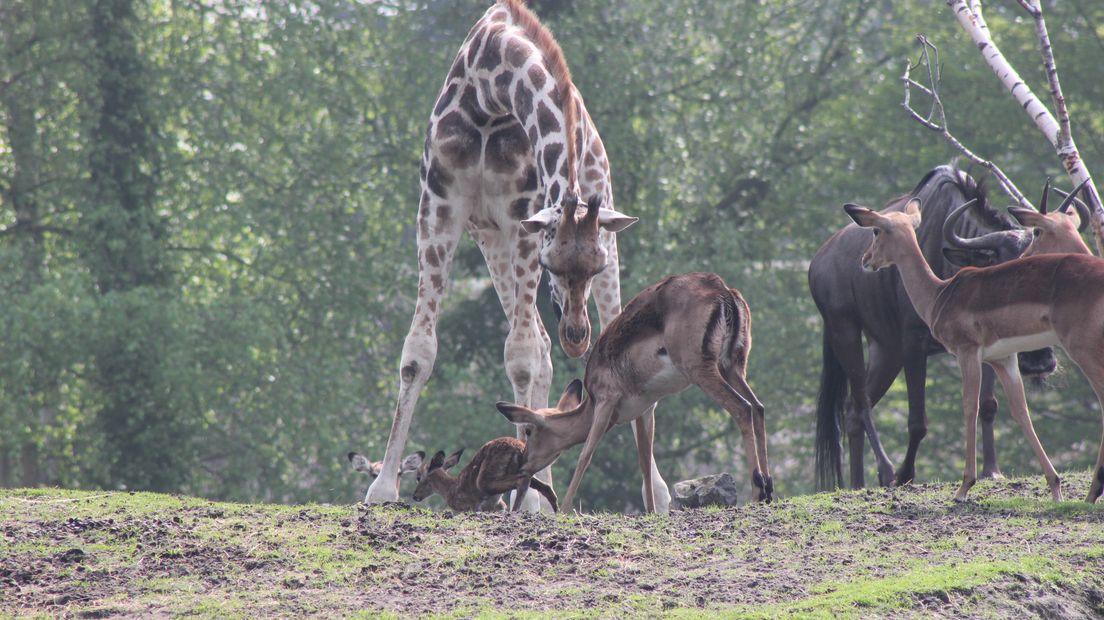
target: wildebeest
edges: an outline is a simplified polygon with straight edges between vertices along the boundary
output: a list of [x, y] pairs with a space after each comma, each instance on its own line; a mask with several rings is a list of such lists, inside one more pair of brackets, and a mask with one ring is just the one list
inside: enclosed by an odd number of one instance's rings
[[[831, 489], [842, 485], [840, 418], [844, 418], [849, 447], [851, 487], [864, 487], [864, 435], [870, 439], [877, 460], [880, 485], [903, 484], [914, 479], [916, 451], [927, 430], [924, 392], [927, 356], [944, 351], [914, 309], [894, 268], [867, 274], [861, 269], [860, 258], [870, 243], [871, 233], [852, 224], [834, 234], [817, 252], [809, 265], [809, 288], [824, 322], [822, 373], [817, 405], [816, 464], [818, 489]], [[983, 187], [967, 174], [950, 166], [939, 166], [928, 172], [911, 193], [889, 201], [885, 209], [901, 211], [911, 197], [920, 199], [924, 222], [916, 232], [923, 253], [936, 275], [945, 279], [961, 266], [988, 266], [1019, 257], [1030, 241], [1029, 233], [989, 205]], [[881, 444], [871, 416], [871, 410], [904, 368], [909, 402], [908, 428], [909, 442], [905, 459], [896, 473]], [[997, 405], [993, 392], [995, 375], [985, 366], [981, 396], [981, 414], [983, 430], [983, 476], [999, 475], [992, 431]], [[1052, 372], [1057, 364], [1051, 349], [1020, 354], [1019, 363], [1023, 375], [1036, 376]], [[952, 210], [974, 198], [977, 204], [971, 209], [944, 234], [944, 224]], [[867, 338], [868, 361], [864, 364], [863, 335]]]

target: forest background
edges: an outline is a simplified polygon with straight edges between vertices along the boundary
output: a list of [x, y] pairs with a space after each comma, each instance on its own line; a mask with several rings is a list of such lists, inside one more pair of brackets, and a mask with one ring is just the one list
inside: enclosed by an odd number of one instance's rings
[[[381, 459], [397, 391], [399, 355], [417, 290], [414, 228], [420, 153], [429, 112], [452, 58], [486, 1], [4, 0], [0, 13], [0, 485], [156, 490], [243, 501], [347, 503], [361, 500], [369, 481], [350, 471], [344, 454], [353, 449]], [[756, 0], [531, 0], [530, 5], [557, 36], [611, 157], [616, 208], [641, 220], [619, 236], [624, 300], [667, 274], [715, 270], [747, 297], [755, 320], [749, 381], [766, 406], [774, 478], [781, 496], [813, 491], [813, 412], [820, 370], [821, 324], [805, 284], [808, 259], [846, 221], [840, 205], [848, 200], [875, 206], [911, 189], [928, 169], [951, 160], [955, 152], [903, 112], [900, 76], [921, 32], [940, 48], [945, 66], [942, 89], [952, 131], [977, 152], [994, 160], [1032, 197], [1048, 174], [1069, 185], [1051, 148], [1000, 86], [942, 1]], [[459, 250], [440, 328], [440, 358], [417, 410], [409, 450], [473, 450], [490, 438], [514, 433], [492, 404], [513, 395], [501, 366], [506, 324], [476, 246], [466, 239]], [[1094, 0], [1043, 2], [1077, 140], [1090, 171], [1104, 171], [1104, 5]], [[657, 411], [656, 459], [667, 481], [727, 470], [742, 478], [738, 430], [723, 411], [694, 389], [662, 401]], [[1063, 370], [1029, 398], [1039, 434], [1059, 469], [1087, 467], [1094, 459], [1102, 416], [1077, 368], [1063, 358]], [[962, 433], [957, 368], [946, 354], [929, 363], [929, 431], [918, 466], [918, 481], [956, 478], [961, 469]], [[600, 447], [579, 495], [587, 509], [639, 510], [639, 476], [630, 431], [619, 427]], [[1032, 23], [1013, 0], [987, 6], [989, 27], [1003, 51], [1045, 101], [1047, 92]], [[1037, 465], [1000, 396], [997, 442], [1005, 474], [1037, 474]], [[875, 412], [890, 457], [904, 456], [906, 400], [900, 379]], [[554, 394], [583, 370], [554, 348]], [[567, 482], [575, 450], [556, 465], [556, 481]], [[546, 325], [555, 325], [545, 290], [539, 298]], [[998, 206], [1010, 203], [993, 182], [990, 194]]]

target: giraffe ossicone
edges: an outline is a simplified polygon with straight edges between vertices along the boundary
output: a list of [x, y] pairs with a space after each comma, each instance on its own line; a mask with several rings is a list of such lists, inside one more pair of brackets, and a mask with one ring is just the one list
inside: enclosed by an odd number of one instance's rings
[[[561, 347], [570, 357], [581, 357], [589, 348], [591, 338], [587, 302], [593, 295], [603, 327], [621, 311], [619, 267], [615, 234], [637, 220], [614, 210], [609, 165], [604, 145], [573, 82], [560, 46], [521, 0], [499, 0], [476, 22], [456, 55], [431, 114], [420, 169], [421, 191], [417, 216], [418, 285], [415, 309], [400, 361], [399, 392], [381, 473], [368, 491], [366, 502], [397, 500], [397, 475], [418, 396], [432, 372], [437, 352], [437, 323], [453, 257], [465, 229], [481, 249], [510, 329], [504, 347], [504, 367], [514, 390], [514, 402], [534, 407], [546, 406], [552, 380], [551, 341], [535, 305], [541, 273], [548, 270], [552, 299], [561, 312], [558, 334]], [[655, 471], [656, 497], [669, 498], [666, 486]]]

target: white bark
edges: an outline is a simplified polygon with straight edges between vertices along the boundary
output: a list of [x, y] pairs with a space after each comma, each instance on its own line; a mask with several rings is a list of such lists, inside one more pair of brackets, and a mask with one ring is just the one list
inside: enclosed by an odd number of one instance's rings
[[1048, 35], [1042, 15], [1042, 9], [1037, 0], [1019, 0], [1021, 4], [1034, 18], [1049, 82], [1062, 122], [1058, 121], [1032, 91], [1007, 60], [993, 41], [983, 17], [980, 0], [947, 0], [958, 22], [969, 35], [992, 70], [1052, 145], [1075, 186], [1088, 180], [1085, 190], [1092, 213], [1092, 221], [1098, 254], [1104, 255], [1104, 205], [1087, 169], [1083, 164], [1069, 129], [1068, 113], [1060, 86]]

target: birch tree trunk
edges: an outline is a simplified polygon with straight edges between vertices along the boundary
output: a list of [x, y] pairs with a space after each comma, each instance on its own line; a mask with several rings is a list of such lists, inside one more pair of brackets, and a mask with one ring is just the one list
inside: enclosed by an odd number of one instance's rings
[[1075, 186], [1088, 180], [1085, 189], [1092, 215], [1092, 223], [1098, 255], [1104, 256], [1104, 211], [1099, 194], [1073, 140], [1069, 127], [1064, 98], [1062, 97], [1041, 7], [1034, 1], [1021, 3], [1034, 17], [1053, 96], [1064, 121], [1061, 125], [1006, 59], [992, 39], [987, 25], [982, 15], [980, 0], [947, 0], [958, 22], [969, 35], [992, 70], [1052, 145]]

